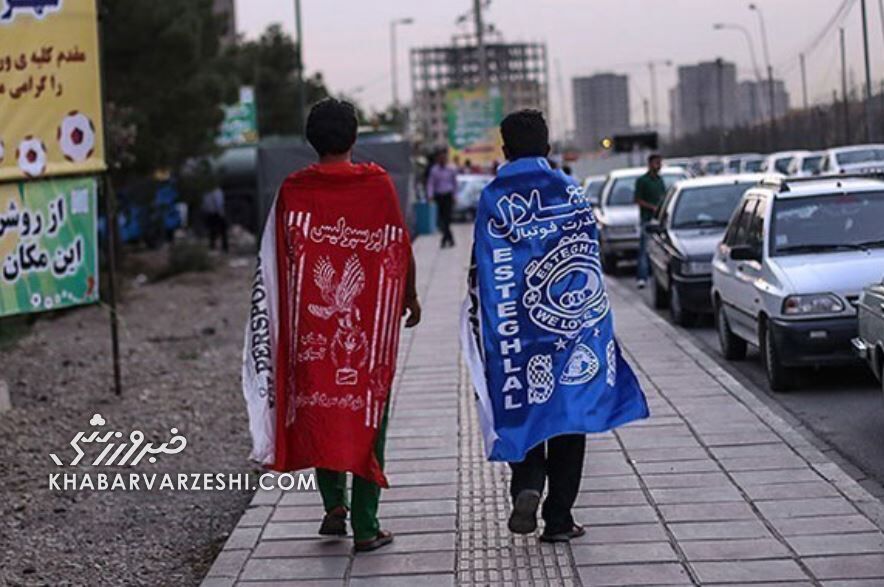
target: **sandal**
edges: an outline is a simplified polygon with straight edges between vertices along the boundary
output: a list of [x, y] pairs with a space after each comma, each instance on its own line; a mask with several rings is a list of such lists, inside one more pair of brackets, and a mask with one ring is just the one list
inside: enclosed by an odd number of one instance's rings
[[374, 539], [362, 541], [355, 541], [354, 544], [355, 551], [360, 552], [370, 552], [378, 549], [393, 542], [394, 538], [392, 533], [387, 531], [381, 530]]
[[575, 523], [571, 529], [563, 532], [555, 533], [549, 533], [545, 530], [540, 537], [540, 541], [548, 543], [555, 543], [568, 542], [571, 540], [585, 535], [586, 531], [584, 527]]
[[347, 508], [343, 506], [339, 506], [326, 513], [323, 519], [318, 533], [323, 536], [346, 536], [347, 532], [346, 526]]

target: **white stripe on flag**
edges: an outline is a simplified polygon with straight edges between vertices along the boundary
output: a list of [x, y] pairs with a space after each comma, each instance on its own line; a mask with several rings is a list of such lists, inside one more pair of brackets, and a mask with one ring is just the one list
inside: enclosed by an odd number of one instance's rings
[[382, 266], [379, 275], [378, 297], [375, 309], [374, 325], [372, 335], [372, 345], [370, 355], [370, 372], [374, 371], [375, 362], [377, 351], [378, 335], [380, 314], [383, 295], [384, 277], [384, 270]]
[[371, 414], [372, 396], [372, 392], [370, 386], [367, 390], [367, 400], [365, 414], [365, 427], [371, 427]]

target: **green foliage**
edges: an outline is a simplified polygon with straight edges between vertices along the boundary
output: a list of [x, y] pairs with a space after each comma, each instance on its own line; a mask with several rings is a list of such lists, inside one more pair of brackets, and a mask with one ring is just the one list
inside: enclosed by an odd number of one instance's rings
[[[301, 88], [297, 85], [297, 45], [291, 37], [284, 32], [278, 24], [270, 25], [257, 41], [241, 42], [225, 51], [225, 60], [238, 79], [240, 85], [250, 85], [254, 87], [260, 136], [302, 134], [302, 124], [298, 111]], [[320, 72], [305, 79], [307, 107], [329, 95]]]
[[[223, 117], [221, 104], [235, 98], [236, 82], [224, 75], [219, 43], [223, 25], [212, 13], [212, 0], [178, 0], [174, 2], [150, 0], [102, 0], [102, 25], [106, 99], [114, 106], [109, 109], [109, 128], [134, 128], [134, 140], [129, 136], [130, 149], [116, 149], [112, 143], [108, 150], [113, 168], [120, 173], [132, 172], [144, 174], [163, 168], [175, 170], [187, 159], [212, 152], [217, 129]], [[121, 159], [123, 152], [130, 156]]]

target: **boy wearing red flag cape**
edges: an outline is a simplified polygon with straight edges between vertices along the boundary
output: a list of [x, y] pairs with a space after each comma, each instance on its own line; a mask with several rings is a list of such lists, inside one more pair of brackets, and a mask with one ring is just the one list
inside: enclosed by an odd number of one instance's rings
[[[393, 535], [380, 529], [377, 514], [381, 487], [389, 486], [382, 470], [390, 391], [395, 373], [401, 316], [408, 314], [406, 327], [414, 327], [420, 319], [411, 246], [393, 184], [386, 171], [374, 164], [353, 164], [351, 157], [357, 133], [357, 118], [352, 104], [328, 98], [312, 107], [306, 125], [306, 138], [319, 155], [319, 163], [288, 176], [282, 184], [263, 235], [246, 334], [243, 376], [253, 442], [252, 458], [279, 472], [315, 467], [326, 514], [319, 531], [321, 535], [346, 536], [346, 517], [350, 513], [356, 551], [370, 551], [392, 542]], [[346, 472], [353, 472], [352, 500], [346, 497]]]

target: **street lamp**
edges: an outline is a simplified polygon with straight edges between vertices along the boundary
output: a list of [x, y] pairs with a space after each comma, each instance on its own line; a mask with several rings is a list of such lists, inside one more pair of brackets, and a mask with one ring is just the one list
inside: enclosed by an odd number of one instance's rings
[[773, 71], [771, 63], [768, 38], [765, 21], [763, 13], [758, 5], [754, 3], [749, 3], [749, 9], [755, 12], [758, 16], [767, 70], [769, 89], [770, 119], [772, 138], [772, 142], [776, 144], [776, 120], [775, 97], [773, 75]]
[[396, 42], [396, 29], [397, 25], [412, 25], [415, 19], [408, 17], [404, 18], [395, 19], [390, 22], [390, 39], [391, 61], [392, 97], [394, 109], [398, 109], [399, 102], [398, 97], [398, 70]]
[[713, 29], [717, 31], [728, 30], [734, 30], [740, 32], [745, 38], [749, 51], [754, 74], [758, 82], [761, 82], [762, 78], [758, 65], [754, 44], [750, 33], [744, 26], [733, 23], [717, 23], [713, 25]]

